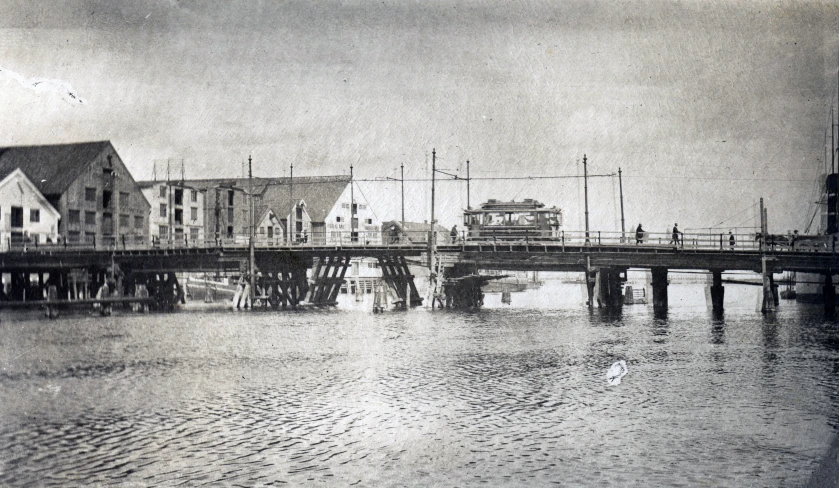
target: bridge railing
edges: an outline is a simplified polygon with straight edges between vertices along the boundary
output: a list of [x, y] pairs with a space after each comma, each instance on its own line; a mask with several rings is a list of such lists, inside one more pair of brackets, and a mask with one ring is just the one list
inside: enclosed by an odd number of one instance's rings
[[[634, 249], [677, 249], [703, 251], [750, 251], [835, 253], [838, 242], [834, 236], [786, 234], [772, 234], [765, 236], [753, 233], [740, 233], [736, 234], [691, 232], [680, 233], [676, 240], [671, 232], [646, 232], [638, 236], [633, 232], [558, 230], [540, 232], [530, 231], [520, 236], [489, 237], [469, 235], [468, 231], [461, 230], [454, 233], [441, 229], [435, 235], [438, 246], [491, 245], [520, 243], [574, 248], [585, 247], [630, 251]], [[154, 236], [147, 239], [130, 235], [85, 236], [77, 241], [61, 240], [46, 243], [35, 240], [7, 238], [2, 247], [2, 251], [74, 250], [220, 249], [248, 248], [249, 236], [239, 234], [197, 239], [180, 234], [161, 238]], [[412, 248], [428, 246], [431, 236], [429, 231], [386, 232], [358, 231], [339, 231], [310, 235], [301, 232], [290, 239], [259, 234], [254, 235], [254, 245], [258, 248], [302, 248], [325, 247], [360, 248]]]

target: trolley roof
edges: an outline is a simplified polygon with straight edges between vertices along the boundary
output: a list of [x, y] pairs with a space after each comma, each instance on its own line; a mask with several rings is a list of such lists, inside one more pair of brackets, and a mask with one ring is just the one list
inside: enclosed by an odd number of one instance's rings
[[503, 212], [519, 212], [523, 211], [546, 212], [562, 212], [558, 207], [547, 207], [542, 203], [534, 199], [525, 199], [521, 202], [511, 201], [501, 201], [494, 199], [490, 199], [481, 205], [479, 209], [472, 209], [464, 210], [465, 213]]

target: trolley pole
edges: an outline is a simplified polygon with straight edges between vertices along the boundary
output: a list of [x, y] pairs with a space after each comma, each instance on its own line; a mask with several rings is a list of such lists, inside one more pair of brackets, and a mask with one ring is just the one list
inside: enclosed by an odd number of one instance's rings
[[252, 173], [252, 159], [249, 154], [248, 165], [249, 199], [249, 271], [250, 291], [249, 296], [251, 309], [253, 310], [255, 285], [254, 266], [255, 255], [254, 244], [254, 235], [253, 196]]
[[470, 162], [468, 159], [466, 163], [467, 173], [467, 209], [471, 209], [470, 200], [470, 186], [471, 182], [470, 173]]
[[401, 224], [402, 232], [404, 235], [405, 211], [404, 188], [404, 163], [400, 164], [401, 174]]
[[584, 153], [583, 163], [584, 169], [584, 188], [585, 210], [585, 244], [588, 245], [590, 244], [589, 235], [589, 216], [588, 197], [587, 174], [587, 158]]
[[625, 229], [624, 208], [624, 204], [622, 186], [622, 172], [620, 166], [618, 173], [619, 179], [620, 200], [621, 212], [621, 243], [625, 243]]

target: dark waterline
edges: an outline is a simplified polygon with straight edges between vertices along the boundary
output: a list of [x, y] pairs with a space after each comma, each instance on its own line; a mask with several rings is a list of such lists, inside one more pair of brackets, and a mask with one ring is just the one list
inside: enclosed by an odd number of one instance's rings
[[[626, 307], [620, 316], [588, 311], [579, 304], [579, 286], [554, 285], [526, 294], [514, 294], [512, 307], [501, 305], [498, 295], [487, 296], [487, 309], [475, 313], [420, 310], [372, 315], [368, 303], [356, 304], [343, 296], [342, 310], [238, 314], [222, 310], [142, 316], [128, 314], [105, 318], [78, 314], [52, 322], [30, 315], [4, 316], [0, 325], [0, 486], [120, 485], [125, 486], [262, 486], [311, 484], [372, 486], [498, 486], [800, 486], [806, 483], [830, 446], [838, 419], [839, 326], [823, 319], [820, 307], [784, 302], [778, 314], [765, 317], [754, 311], [753, 288], [728, 286], [726, 315], [715, 319], [706, 309], [701, 286], [671, 286], [671, 309], [666, 320], [655, 319], [647, 306]], [[608, 385], [605, 372], [617, 360], [625, 360], [629, 371], [619, 386]]]

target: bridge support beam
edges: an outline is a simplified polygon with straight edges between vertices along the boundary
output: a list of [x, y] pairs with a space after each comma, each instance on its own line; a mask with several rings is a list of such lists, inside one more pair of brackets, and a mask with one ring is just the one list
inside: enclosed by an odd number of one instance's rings
[[836, 297], [835, 289], [832, 278], [832, 272], [828, 271], [824, 276], [823, 294], [825, 315], [829, 317], [833, 317], [835, 313]]
[[469, 264], [459, 263], [444, 270], [443, 291], [446, 307], [466, 309], [475, 309], [480, 308], [483, 304], [484, 295], [481, 286], [487, 282], [478, 275], [476, 266]]
[[652, 288], [653, 308], [655, 314], [666, 314], [668, 307], [668, 269], [663, 267], [651, 267], [652, 283]]
[[711, 285], [706, 287], [706, 302], [709, 302], [711, 306], [711, 310], [716, 313], [721, 313], [724, 309], [724, 296], [725, 288], [722, 284], [721, 274], [722, 276], [722, 270], [711, 270], [712, 278]]
[[611, 310], [621, 310], [623, 303], [622, 286], [623, 280], [621, 274], [626, 271], [619, 268], [601, 268], [596, 271], [597, 296], [598, 306]]
[[401, 301], [401, 308], [406, 309], [412, 306], [417, 306], [422, 305], [422, 299], [419, 294], [414, 282], [414, 276], [411, 274], [404, 256], [394, 256], [385, 255], [377, 257], [382, 271], [382, 277], [386, 284], [392, 288], [399, 301]]
[[779, 300], [777, 289], [775, 286], [771, 266], [768, 259], [764, 256], [761, 260], [762, 265], [763, 285], [763, 292], [761, 310], [762, 313], [772, 312], [776, 310]]

